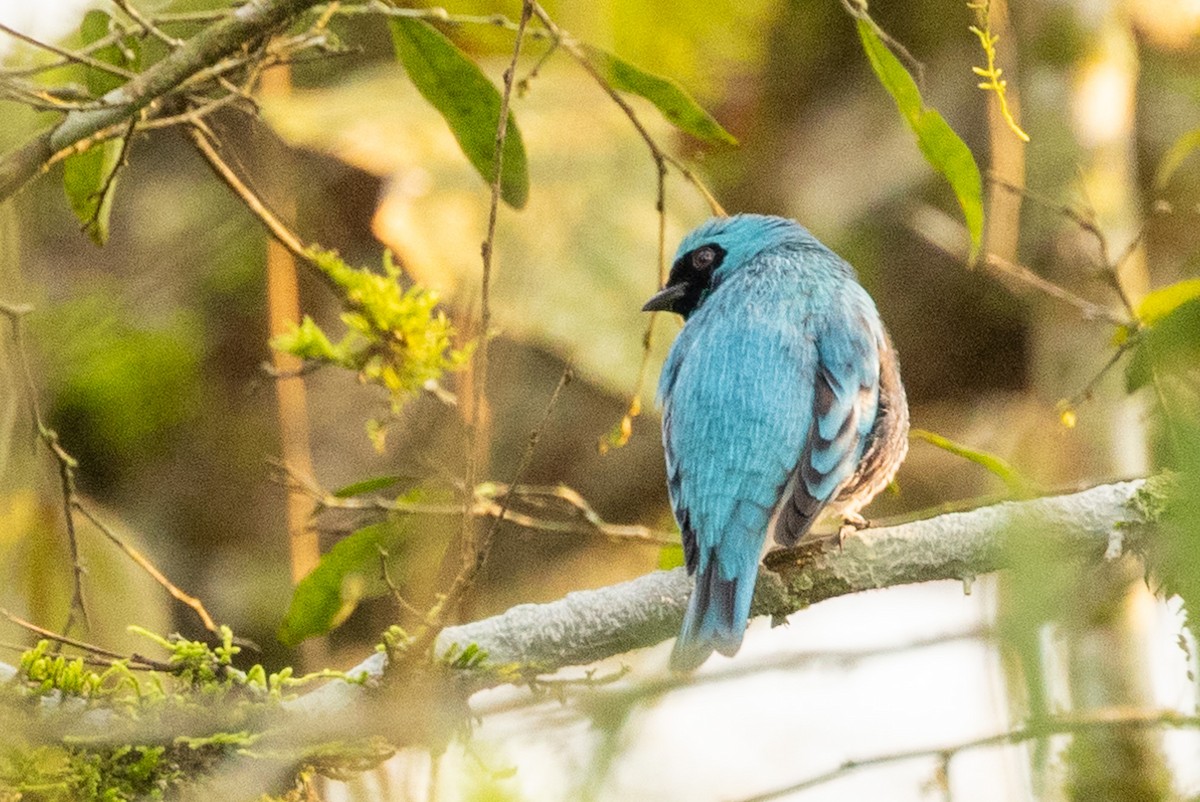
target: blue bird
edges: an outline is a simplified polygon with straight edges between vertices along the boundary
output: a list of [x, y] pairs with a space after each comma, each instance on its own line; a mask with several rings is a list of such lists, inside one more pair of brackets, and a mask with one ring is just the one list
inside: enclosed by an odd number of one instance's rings
[[859, 511], [890, 482], [907, 450], [908, 413], [897, 357], [870, 296], [857, 282], [854, 269], [794, 221], [777, 217], [750, 214], [711, 219], [688, 234], [680, 245], [666, 286], [646, 303], [642, 311], [672, 311], [686, 321], [663, 366], [659, 386], [669, 495], [682, 535], [686, 568], [696, 581], [670, 662], [673, 671], [693, 671], [715, 650], [730, 657], [739, 649], [747, 623], [761, 554], [769, 528], [780, 545], [793, 546], [821, 515], [841, 515], [847, 526], [865, 526]]

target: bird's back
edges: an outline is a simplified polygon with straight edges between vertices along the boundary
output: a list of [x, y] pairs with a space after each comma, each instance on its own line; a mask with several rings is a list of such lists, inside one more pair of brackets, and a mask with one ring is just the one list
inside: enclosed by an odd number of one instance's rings
[[776, 539], [788, 545], [804, 535], [824, 510], [855, 512], [889, 482], [904, 453], [907, 412], [897, 361], [872, 300], [856, 281], [853, 269], [799, 225], [779, 218], [741, 216], [707, 222], [684, 239], [667, 285], [646, 307], [680, 312], [686, 322], [664, 365], [660, 385], [669, 492], [682, 533], [687, 569], [697, 580], [671, 662], [676, 671], [694, 669], [715, 649], [729, 655], [738, 649], [746, 625], [761, 551], [774, 515]]

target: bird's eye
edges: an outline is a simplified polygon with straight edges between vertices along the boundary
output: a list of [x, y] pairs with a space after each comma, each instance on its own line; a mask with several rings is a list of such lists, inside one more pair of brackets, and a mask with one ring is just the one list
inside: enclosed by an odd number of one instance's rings
[[706, 271], [711, 268], [716, 260], [717, 255], [715, 249], [710, 246], [704, 246], [694, 251], [692, 255], [692, 264], [695, 269], [699, 271]]

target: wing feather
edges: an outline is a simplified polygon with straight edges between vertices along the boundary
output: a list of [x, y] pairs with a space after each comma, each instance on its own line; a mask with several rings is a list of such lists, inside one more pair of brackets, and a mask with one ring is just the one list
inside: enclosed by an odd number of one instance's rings
[[819, 331], [816, 341], [816, 361], [811, 416], [812, 424], [789, 483], [790, 489], [781, 505], [775, 529], [775, 540], [785, 546], [794, 545], [811, 527], [827, 504], [853, 475], [874, 427], [878, 410], [880, 386], [880, 349], [884, 335], [872, 302], [864, 291], [853, 285], [848, 288], [848, 303], [835, 305]]

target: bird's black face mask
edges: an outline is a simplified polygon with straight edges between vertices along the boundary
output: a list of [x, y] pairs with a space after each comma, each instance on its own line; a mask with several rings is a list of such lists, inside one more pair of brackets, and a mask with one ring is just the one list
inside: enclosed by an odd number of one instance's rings
[[685, 320], [700, 304], [712, 287], [713, 276], [726, 255], [725, 249], [714, 243], [708, 243], [680, 256], [672, 266], [666, 286], [646, 302], [641, 311], [668, 311], [681, 315]]

